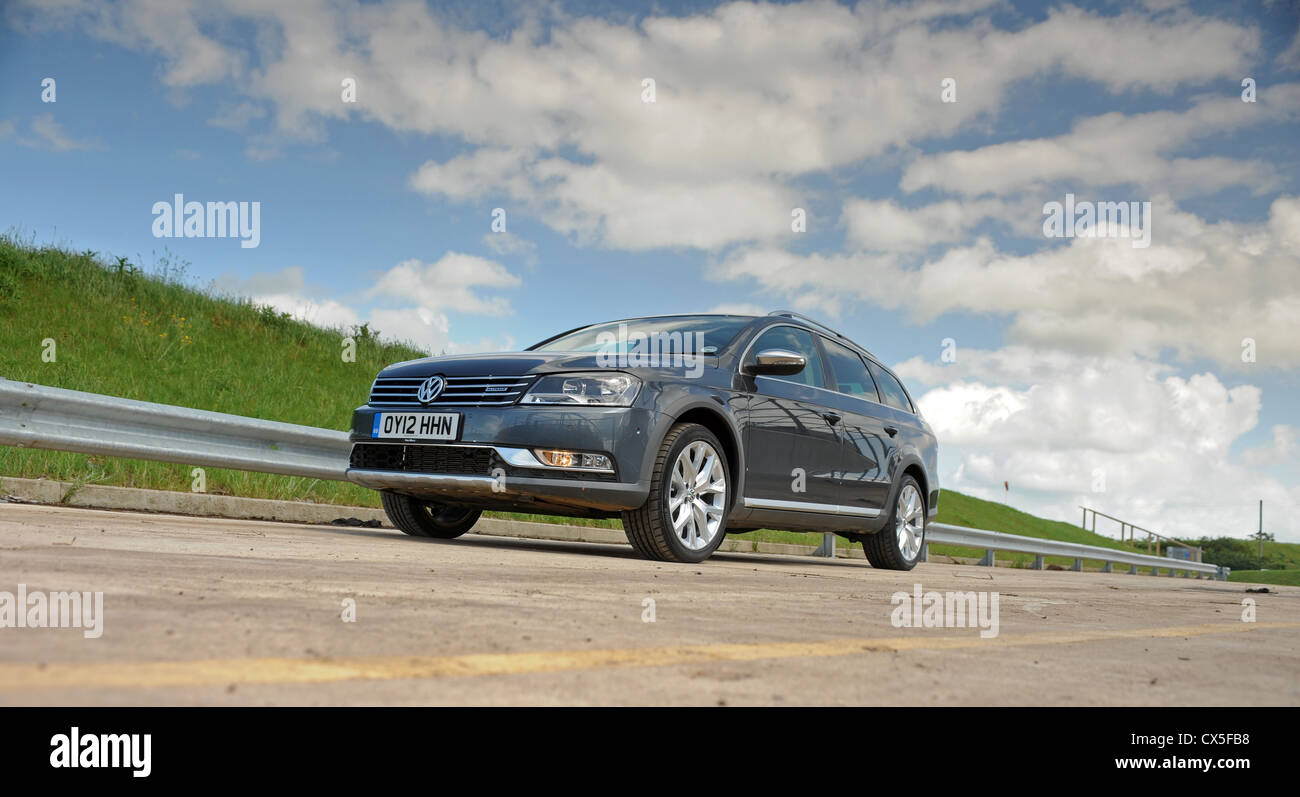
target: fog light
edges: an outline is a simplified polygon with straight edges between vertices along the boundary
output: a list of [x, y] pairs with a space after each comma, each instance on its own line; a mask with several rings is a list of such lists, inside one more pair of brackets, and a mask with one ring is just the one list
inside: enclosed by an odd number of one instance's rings
[[609, 457], [604, 455], [588, 454], [582, 454], [582, 468], [612, 470], [612, 464]]
[[554, 467], [573, 467], [575, 463], [575, 459], [580, 456], [572, 452], [561, 450], [539, 450], [535, 452], [543, 462]]
[[544, 464], [554, 467], [585, 470], [613, 471], [612, 459], [607, 455], [576, 452], [561, 450], [536, 449], [534, 453]]

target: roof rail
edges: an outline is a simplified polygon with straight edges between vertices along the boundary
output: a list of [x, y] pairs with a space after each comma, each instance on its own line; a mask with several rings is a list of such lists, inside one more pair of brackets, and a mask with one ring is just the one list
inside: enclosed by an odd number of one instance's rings
[[775, 316], [786, 317], [800, 320], [837, 337], [869, 353], [867, 349], [833, 328], [806, 315], [794, 311], [786, 310], [776, 310], [768, 313], [767, 316]]
[[825, 324], [815, 320], [806, 315], [792, 311], [786, 310], [778, 310], [767, 313], [770, 316], [780, 316], [798, 319], [815, 326], [840, 338], [847, 340], [849, 339], [841, 333]]

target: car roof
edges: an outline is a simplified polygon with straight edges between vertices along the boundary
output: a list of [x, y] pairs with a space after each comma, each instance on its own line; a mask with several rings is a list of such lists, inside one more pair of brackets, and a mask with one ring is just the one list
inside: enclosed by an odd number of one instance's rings
[[779, 310], [763, 314], [737, 313], [675, 313], [633, 317], [590, 323], [556, 334], [534, 345], [539, 346], [550, 341], [587, 328], [627, 322], [690, 317], [703, 318], [727, 318], [748, 319], [752, 322], [767, 320], [783, 324], [793, 324], [825, 336], [829, 336], [857, 350], [875, 362], [879, 367], [885, 367], [870, 351], [832, 327], [793, 311]]

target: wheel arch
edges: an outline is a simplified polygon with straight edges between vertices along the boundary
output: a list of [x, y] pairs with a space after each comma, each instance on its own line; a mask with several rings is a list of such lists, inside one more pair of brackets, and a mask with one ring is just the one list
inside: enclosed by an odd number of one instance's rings
[[926, 505], [927, 520], [930, 515], [931, 506], [930, 479], [926, 469], [919, 456], [912, 454], [904, 456], [900, 464], [886, 503], [881, 516], [887, 518], [899, 496], [904, 476], [912, 476], [916, 481]]
[[730, 504], [734, 507], [743, 488], [743, 455], [738, 435], [732, 425], [723, 413], [705, 404], [697, 404], [678, 412], [674, 418], [674, 423], [695, 423], [705, 427], [715, 435], [723, 446], [728, 466], [728, 474], [734, 487], [731, 491]]

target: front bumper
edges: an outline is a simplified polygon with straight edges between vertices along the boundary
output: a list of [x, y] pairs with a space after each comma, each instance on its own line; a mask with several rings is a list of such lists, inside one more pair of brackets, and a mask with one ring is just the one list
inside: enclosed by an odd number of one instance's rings
[[649, 490], [637, 484], [614, 483], [571, 479], [554, 479], [530, 477], [507, 477], [500, 479], [489, 476], [415, 473], [356, 469], [348, 469], [348, 479], [356, 484], [378, 490], [389, 490], [447, 502], [505, 509], [539, 509], [549, 507], [567, 507], [605, 512], [615, 512], [637, 508], [644, 503]]
[[[371, 489], [388, 490], [444, 502], [515, 511], [557, 511], [598, 516], [641, 507], [648, 495], [654, 455], [649, 443], [662, 435], [661, 423], [671, 420], [651, 410], [634, 407], [570, 407], [517, 405], [488, 408], [466, 407], [461, 412], [458, 438], [452, 441], [378, 440], [371, 438], [374, 414], [388, 410], [367, 405], [355, 410], [350, 438], [354, 444], [353, 466], [347, 472], [348, 480]], [[615, 465], [613, 475], [549, 467], [521, 467], [513, 452], [555, 448], [609, 455]], [[373, 456], [358, 456], [357, 444], [455, 449], [427, 457], [423, 448], [416, 456], [394, 457], [399, 463], [376, 468]], [[491, 451], [491, 458], [466, 453]]]

